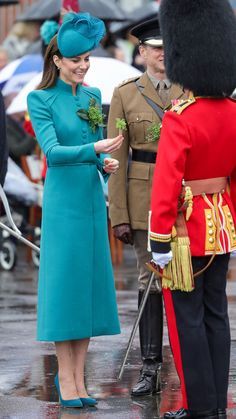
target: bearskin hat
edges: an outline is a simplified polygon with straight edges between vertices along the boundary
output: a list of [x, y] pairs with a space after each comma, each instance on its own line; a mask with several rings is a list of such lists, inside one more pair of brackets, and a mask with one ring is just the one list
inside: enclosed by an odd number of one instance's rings
[[159, 18], [164, 43], [166, 72], [169, 79], [173, 82], [178, 84], [192, 91], [197, 95], [210, 96], [214, 96], [231, 95], [236, 86], [236, 18], [228, 0], [162, 0], [160, 9]]

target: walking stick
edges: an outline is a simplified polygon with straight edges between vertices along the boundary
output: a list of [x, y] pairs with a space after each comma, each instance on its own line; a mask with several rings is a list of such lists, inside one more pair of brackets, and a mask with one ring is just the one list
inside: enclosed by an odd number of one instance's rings
[[121, 380], [124, 370], [127, 359], [133, 342], [135, 335], [137, 329], [147, 300], [152, 284], [156, 276], [154, 272], [151, 272], [148, 281], [143, 297], [141, 301], [137, 315], [128, 343], [126, 351], [123, 362], [120, 369], [118, 377], [118, 380]]
[[34, 244], [30, 241], [23, 237], [21, 232], [16, 226], [12, 217], [8, 201], [4, 191], [1, 185], [0, 186], [0, 197], [3, 203], [4, 208], [9, 222], [12, 228], [11, 228], [0, 222], [0, 228], [4, 229], [5, 230], [10, 234], [15, 237], [20, 241], [27, 245], [37, 252], [40, 253], [40, 248]]

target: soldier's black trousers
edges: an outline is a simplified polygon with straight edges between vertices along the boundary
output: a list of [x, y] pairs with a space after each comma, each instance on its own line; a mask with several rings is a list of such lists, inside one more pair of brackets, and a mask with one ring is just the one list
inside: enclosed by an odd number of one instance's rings
[[[209, 268], [200, 276], [195, 279], [195, 290], [190, 292], [163, 290], [171, 348], [173, 353], [176, 367], [181, 383], [181, 388], [183, 399], [183, 407], [193, 410], [207, 410], [227, 407], [227, 396], [230, 353], [230, 334], [228, 314], [227, 310], [226, 281], [229, 259], [229, 254], [216, 256]], [[192, 257], [194, 272], [199, 271], [210, 261], [208, 257]]]

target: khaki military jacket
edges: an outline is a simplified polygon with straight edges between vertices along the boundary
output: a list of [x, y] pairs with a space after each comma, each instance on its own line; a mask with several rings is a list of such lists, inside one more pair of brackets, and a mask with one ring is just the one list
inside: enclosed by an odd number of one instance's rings
[[[163, 108], [163, 103], [146, 72], [139, 79], [140, 92], [135, 83], [138, 78], [128, 80], [116, 88], [114, 92], [110, 107], [108, 122], [108, 139], [118, 135], [118, 131], [116, 127], [116, 118], [124, 118], [127, 124], [127, 131], [123, 131], [124, 137], [124, 141], [120, 149], [113, 153], [112, 157], [120, 161], [120, 168], [116, 175], [110, 175], [108, 188], [109, 192], [109, 213], [112, 226], [114, 226], [125, 223], [130, 223], [133, 230], [134, 229], [148, 230], [148, 213], [150, 205], [150, 198], [154, 164], [132, 161], [131, 153], [133, 149], [157, 152], [158, 141], [147, 141], [147, 129], [153, 123], [157, 123], [161, 122], [160, 118], [152, 108], [146, 101], [143, 95], [147, 96], [157, 104]], [[169, 92], [169, 98], [165, 108], [171, 107], [171, 100], [174, 99], [184, 98], [184, 93], [182, 89], [176, 85], [172, 85]]]

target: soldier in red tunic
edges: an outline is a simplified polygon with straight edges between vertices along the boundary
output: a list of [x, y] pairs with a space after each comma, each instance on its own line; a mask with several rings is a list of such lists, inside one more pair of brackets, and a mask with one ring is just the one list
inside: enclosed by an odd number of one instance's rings
[[[165, 114], [157, 158], [152, 190], [150, 239], [154, 262], [163, 270], [163, 290], [170, 340], [176, 366], [180, 380], [183, 399], [182, 407], [179, 411], [165, 413], [164, 418], [226, 418], [230, 349], [230, 333], [227, 309], [226, 280], [230, 252], [236, 249], [236, 104], [229, 98], [236, 85], [236, 19], [227, 0], [161, 0], [160, 20], [165, 49], [165, 61], [168, 78], [193, 93], [187, 101], [178, 104]], [[198, 273], [194, 279], [192, 273]]]

